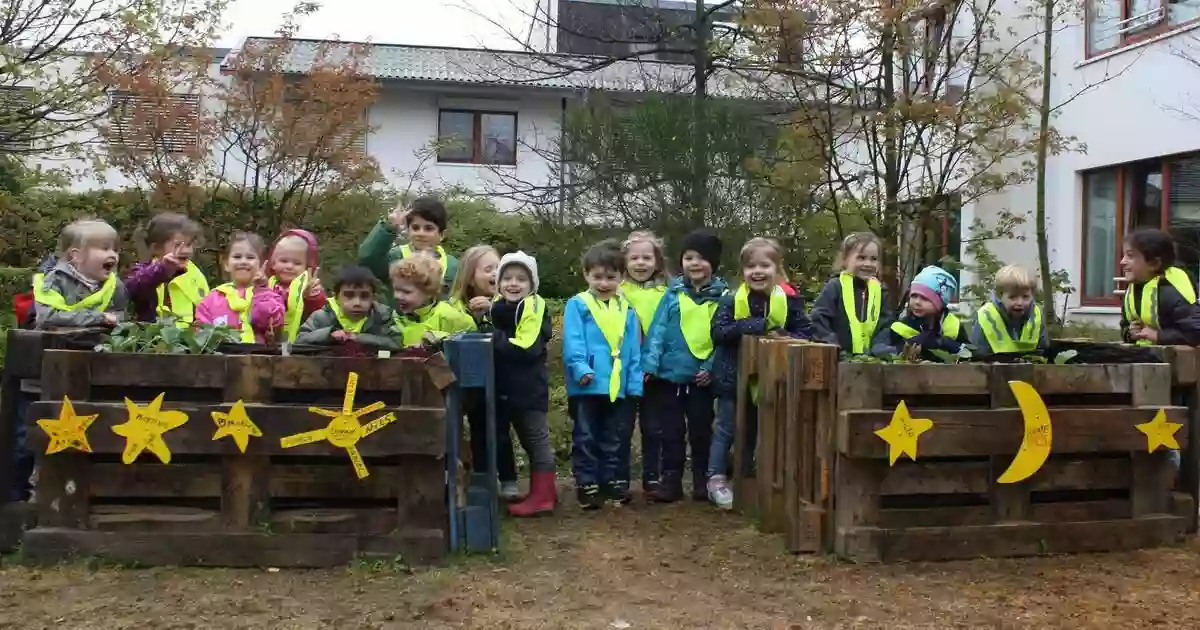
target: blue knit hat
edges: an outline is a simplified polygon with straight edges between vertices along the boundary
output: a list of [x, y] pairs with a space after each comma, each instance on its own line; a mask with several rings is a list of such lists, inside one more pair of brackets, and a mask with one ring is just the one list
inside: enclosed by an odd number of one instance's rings
[[956, 292], [958, 287], [957, 283], [953, 276], [945, 270], [936, 266], [928, 266], [921, 270], [911, 284], [910, 293], [921, 295], [935, 304], [939, 310], [944, 309], [949, 304]]

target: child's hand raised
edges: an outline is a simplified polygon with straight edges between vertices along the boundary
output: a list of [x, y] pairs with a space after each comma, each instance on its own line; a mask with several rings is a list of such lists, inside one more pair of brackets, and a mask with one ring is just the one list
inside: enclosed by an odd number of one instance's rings
[[323, 294], [324, 290], [319, 275], [320, 268], [316, 267], [308, 270], [307, 284], [304, 290], [304, 295], [311, 297]]
[[388, 218], [395, 231], [402, 232], [406, 229], [406, 218], [408, 214], [408, 210], [402, 206], [398, 206], [390, 212]]
[[179, 252], [179, 247], [177, 244], [171, 251], [162, 256], [161, 261], [173, 272], [177, 271], [186, 267], [187, 261]]
[[490, 309], [492, 302], [490, 298], [482, 296], [478, 296], [470, 299], [468, 303], [468, 308], [475, 316], [481, 316], [487, 313]]

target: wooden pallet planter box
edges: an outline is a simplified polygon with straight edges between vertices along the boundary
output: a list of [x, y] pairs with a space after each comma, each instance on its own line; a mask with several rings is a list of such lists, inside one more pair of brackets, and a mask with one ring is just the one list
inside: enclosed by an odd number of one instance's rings
[[[1171, 491], [1175, 469], [1166, 450], [1147, 453], [1147, 437], [1134, 426], [1151, 420], [1159, 409], [1166, 409], [1169, 421], [1188, 425], [1188, 409], [1171, 404], [1172, 367], [1168, 364], [1091, 365], [885, 365], [844, 363], [839, 366], [832, 548], [839, 556], [856, 561], [934, 560], [1131, 549], [1172, 543], [1185, 533], [1196, 510], [1192, 496]], [[1037, 389], [1049, 408], [1053, 437], [1050, 457], [1038, 472], [1021, 483], [999, 484], [996, 480], [1011, 464], [1024, 436], [1024, 421], [1007, 384], [1013, 380], [1027, 382]], [[874, 433], [889, 424], [897, 402], [904, 399], [913, 416], [931, 419], [934, 427], [920, 436], [917, 461], [902, 458], [893, 466], [888, 466], [888, 445]], [[1175, 433], [1181, 447], [1187, 448], [1187, 429]]]
[[[34, 404], [28, 419], [57, 418], [64, 395], [69, 397], [79, 415], [98, 414], [87, 434], [93, 453], [66, 451], [46, 456], [47, 434], [34, 425], [29, 429], [29, 448], [38, 454], [37, 526], [25, 534], [22, 553], [33, 561], [55, 561], [74, 555], [95, 555], [140, 565], [325, 566], [345, 564], [364, 554], [421, 563], [437, 561], [446, 555], [448, 515], [445, 474], [446, 425], [442, 391], [450, 375], [443, 361], [405, 358], [367, 359], [322, 357], [133, 355], [46, 350], [41, 366], [42, 401]], [[357, 443], [370, 475], [359, 481], [346, 451], [323, 441], [287, 449], [281, 448], [280, 438], [326, 427], [330, 419], [308, 411], [310, 406], [339, 410], [350, 372], [359, 374], [355, 409], [382, 400], [386, 408], [361, 419], [362, 424], [391, 411], [397, 420]], [[164, 393], [163, 408], [186, 411], [187, 423], [162, 435], [172, 457], [167, 465], [146, 451], [130, 466], [120, 462], [127, 441], [111, 429], [129, 420], [125, 397], [142, 406]], [[251, 438], [243, 455], [230, 437], [214, 441], [213, 411], [226, 412], [240, 399], [264, 436]]]

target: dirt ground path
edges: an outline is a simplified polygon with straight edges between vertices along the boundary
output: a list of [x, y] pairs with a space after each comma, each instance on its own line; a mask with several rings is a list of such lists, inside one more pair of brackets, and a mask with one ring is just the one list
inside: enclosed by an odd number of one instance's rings
[[779, 554], [779, 540], [757, 533], [741, 519], [693, 503], [662, 507], [632, 506], [585, 515], [564, 507], [556, 517], [506, 525], [507, 550], [498, 557], [457, 559], [444, 568], [415, 570], [367, 563], [329, 571], [211, 570], [162, 568], [138, 570], [110, 568], [84, 561], [47, 570], [6, 564], [0, 570], [0, 628], [144, 629], [439, 628], [804, 628], [1200, 628], [1200, 543], [1137, 553], [926, 564], [858, 566]]

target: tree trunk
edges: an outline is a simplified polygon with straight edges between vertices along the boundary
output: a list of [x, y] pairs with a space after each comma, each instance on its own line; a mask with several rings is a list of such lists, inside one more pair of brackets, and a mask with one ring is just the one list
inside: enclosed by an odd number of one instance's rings
[[1039, 105], [1039, 130], [1036, 160], [1036, 181], [1035, 226], [1043, 299], [1042, 309], [1045, 320], [1048, 324], [1057, 322], [1054, 294], [1052, 284], [1046, 220], [1046, 181], [1051, 109], [1051, 91], [1054, 17], [1056, 0], [1044, 0], [1043, 26], [1044, 32], [1042, 64], [1042, 80], [1041, 101]]
[[694, 25], [694, 48], [693, 52], [694, 70], [693, 119], [692, 123], [693, 139], [692, 155], [693, 167], [691, 189], [691, 205], [692, 223], [697, 226], [706, 224], [706, 213], [709, 173], [707, 129], [705, 123], [705, 103], [707, 96], [707, 83], [709, 27], [704, 0], [696, 0], [696, 17]]

